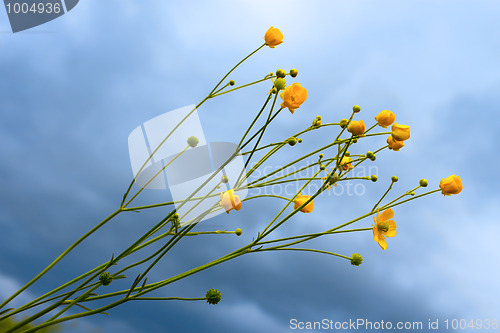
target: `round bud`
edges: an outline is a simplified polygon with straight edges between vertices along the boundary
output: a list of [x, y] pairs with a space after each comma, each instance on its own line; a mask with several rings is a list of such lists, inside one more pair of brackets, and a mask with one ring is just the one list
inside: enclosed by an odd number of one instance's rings
[[292, 138], [287, 139], [287, 143], [291, 146], [293, 146], [297, 143], [297, 139], [294, 137], [290, 137]]
[[221, 176], [221, 182], [224, 183], [228, 183], [229, 180], [227, 176], [226, 175], [222, 175], [224, 176]]
[[111, 283], [113, 279], [112, 275], [108, 272], [103, 272], [99, 277], [99, 281], [100, 281], [102, 285], [106, 286], [110, 284]]
[[291, 69], [290, 72], [290, 76], [294, 78], [298, 75], [298, 70], [296, 69]]
[[348, 120], [346, 119], [341, 119], [340, 122], [340, 126], [341, 128], [345, 128], [347, 126]]
[[178, 213], [177, 212], [173, 214], [172, 214], [171, 218], [174, 219], [179, 219], [180, 217]]
[[348, 157], [350, 156], [350, 152], [348, 151], [346, 151], [344, 155]]
[[276, 76], [279, 78], [284, 78], [286, 76], [286, 72], [282, 69], [278, 69], [276, 72]]
[[391, 178], [392, 182], [397, 182], [398, 181], [398, 177], [396, 176], [392, 176]]
[[229, 83], [229, 85], [234, 86], [235, 85], [235, 81], [234, 80], [230, 80]]
[[297, 141], [298, 143], [302, 143], [304, 141], [300, 138], [298, 138]]
[[379, 178], [375, 175], [371, 175], [370, 179], [371, 179], [372, 182], [376, 182], [378, 179]]
[[275, 79], [274, 86], [278, 91], [281, 90], [285, 89], [286, 85], [286, 83], [285, 79], [281, 78]]
[[187, 139], [187, 141], [188, 145], [193, 148], [197, 146], [199, 142], [198, 138], [194, 136], [192, 136]]
[[242, 230], [239, 228], [238, 227], [235, 231], [235, 233], [237, 236], [241, 236], [242, 234]]
[[319, 154], [319, 159], [321, 159], [325, 156], [323, 154]]
[[276, 94], [277, 93], [277, 89], [273, 87], [271, 90], [271, 92], [272, 94]]
[[357, 253], [353, 253], [351, 257], [351, 264], [355, 266], [359, 266], [362, 262], [363, 261], [363, 257], [359, 254]]
[[355, 137], [352, 141], [352, 143], [357, 143], [358, 141], [357, 137], [356, 139]]
[[369, 158], [371, 161], [375, 161], [376, 159], [376, 155], [374, 154]]
[[215, 305], [216, 304], [221, 300], [221, 292], [216, 289], [211, 289], [207, 291], [206, 295], [207, 303]]
[[360, 112], [361, 110], [360, 106], [358, 105], [354, 105], [353, 108], [353, 112], [356, 113]]
[[320, 166], [320, 170], [325, 170], [326, 168], [326, 166], [322, 164]]
[[374, 155], [375, 156], [373, 152], [369, 151], [366, 153], [366, 157], [371, 159]]
[[419, 182], [420, 186], [423, 187], [427, 187], [428, 185], [428, 181], [425, 179], [421, 179]]
[[322, 118], [319, 114], [318, 116], [317, 114], [316, 119], [321, 120]]
[[415, 192], [414, 191], [410, 191], [409, 194], [413, 196], [415, 195]]

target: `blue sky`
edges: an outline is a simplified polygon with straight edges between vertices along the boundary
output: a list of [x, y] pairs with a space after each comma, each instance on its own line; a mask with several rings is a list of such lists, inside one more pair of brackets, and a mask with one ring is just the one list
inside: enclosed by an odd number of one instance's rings
[[[0, 166], [0, 225], [3, 237], [0, 246], [0, 299], [7, 296], [37, 273], [72, 242], [115, 209], [131, 177], [127, 140], [129, 133], [140, 124], [162, 113], [200, 101], [227, 70], [262, 43], [262, 37], [269, 26], [278, 27], [285, 35], [284, 43], [273, 49], [265, 48], [230, 77], [239, 82], [249, 82], [279, 68], [300, 70], [296, 80], [308, 89], [308, 99], [294, 115], [282, 113], [264, 139], [273, 142], [287, 137], [309, 125], [318, 113], [328, 123], [347, 117], [354, 103], [363, 107], [359, 117], [369, 124], [380, 110], [388, 109], [396, 113], [397, 121], [412, 126], [412, 137], [400, 152], [382, 152], [375, 161], [380, 181], [368, 185], [363, 196], [324, 196], [315, 200], [315, 212], [295, 218], [279, 235], [299, 234], [323, 230], [360, 215], [359, 208], [369, 209], [384, 192], [393, 173], [399, 176], [393, 196], [415, 186], [420, 178], [428, 178], [431, 188], [436, 188], [440, 179], [454, 173], [461, 176], [465, 188], [460, 195], [445, 198], [438, 193], [395, 209], [398, 235], [389, 241], [389, 250], [381, 251], [368, 232], [317, 240], [311, 247], [347, 254], [359, 251], [366, 261], [358, 268], [339, 259], [312, 253], [260, 253], [215, 267], [162, 290], [159, 295], [197, 297], [210, 288], [222, 290], [223, 300], [215, 307], [202, 302], [134, 303], [112, 310], [110, 317], [85, 319], [66, 330], [117, 332], [290, 332], [289, 320], [316, 321], [326, 318], [340, 322], [364, 317], [373, 321], [424, 321], [439, 319], [500, 319], [500, 293], [497, 286], [500, 230], [496, 210], [499, 204], [496, 144], [499, 140], [500, 76], [498, 1], [272, 1], [209, 2], [109, 1], [84, 0], [70, 12], [50, 23], [12, 35], [5, 12], [0, 10]], [[210, 221], [215, 228], [243, 228], [243, 237], [189, 239], [174, 250], [171, 257], [152, 272], [149, 279], [155, 281], [211, 260], [247, 243], [278, 209], [274, 201], [249, 202], [238, 214], [224, 214]], [[104, 228], [20, 299], [27, 300], [98, 264], [127, 245], [167, 211], [160, 210], [122, 217]], [[209, 141], [236, 141], [262, 103], [269, 86], [260, 85], [210, 101], [200, 109], [200, 117]], [[306, 138], [302, 145], [283, 151], [282, 161], [334, 138], [336, 131]], [[146, 197], [155, 202], [169, 196], [161, 191], [150, 191]], [[361, 144], [352, 150], [361, 153], [374, 146]], [[356, 226], [369, 227], [372, 223], [367, 218]]]

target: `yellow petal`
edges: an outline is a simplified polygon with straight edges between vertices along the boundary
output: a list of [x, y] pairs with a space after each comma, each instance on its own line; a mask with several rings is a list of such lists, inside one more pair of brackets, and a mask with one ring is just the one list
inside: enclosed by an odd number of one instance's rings
[[387, 221], [385, 222], [388, 223], [389, 227], [388, 231], [383, 233], [385, 234], [384, 235], [388, 237], [392, 237], [396, 236], [396, 223], [392, 220]]
[[392, 209], [388, 208], [379, 216], [378, 215], [378, 219], [377, 219], [379, 223], [382, 222], [386, 221], [393, 218], [394, 217], [394, 213]]
[[388, 246], [385, 240], [386, 239], [383, 239], [379, 238], [378, 244], [379, 244], [382, 249], [382, 250], [386, 250]]

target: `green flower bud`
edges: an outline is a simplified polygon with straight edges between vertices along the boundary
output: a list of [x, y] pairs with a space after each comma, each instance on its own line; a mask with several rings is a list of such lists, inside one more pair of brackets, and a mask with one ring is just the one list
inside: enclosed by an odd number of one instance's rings
[[234, 80], [230, 80], [229, 83], [230, 86], [234, 86], [235, 85], [235, 81]]
[[355, 266], [359, 266], [362, 262], [363, 261], [363, 257], [359, 254], [357, 253], [353, 253], [351, 257], [351, 264]]
[[374, 154], [369, 158], [371, 161], [375, 161], [376, 159], [376, 155]]
[[215, 305], [216, 304], [221, 300], [221, 292], [216, 289], [211, 289], [207, 291], [206, 295], [207, 303]]
[[272, 88], [271, 92], [272, 94], [276, 94], [278, 90], [276, 88]]
[[412, 197], [413, 195], [414, 197], [415, 193], [414, 191], [410, 191], [409, 193]]
[[340, 176], [337, 174], [335, 173], [328, 178], [328, 182], [330, 185], [334, 185], [336, 182], [340, 180]]
[[319, 154], [319, 159], [321, 159], [325, 156], [323, 154]]
[[319, 114], [318, 116], [317, 114], [316, 119], [321, 120], [322, 120], [322, 118]]
[[304, 141], [300, 138], [298, 138], [297, 141], [298, 143], [302, 143]]
[[344, 155], [348, 157], [350, 156], [350, 152], [348, 151], [346, 151]]
[[345, 128], [347, 126], [348, 120], [346, 119], [341, 119], [340, 122], [340, 126], [341, 128]]
[[370, 179], [371, 179], [372, 182], [376, 182], [378, 179], [379, 178], [375, 175], [371, 175]]
[[221, 182], [224, 183], [228, 183], [229, 180], [227, 176], [225, 175], [224, 174], [221, 178]]
[[173, 213], [175, 214], [172, 214], [171, 218], [174, 219], [178, 220], [180, 217], [178, 213]]
[[326, 166], [322, 164], [320, 166], [320, 170], [325, 170], [326, 168]]
[[112, 275], [108, 272], [103, 272], [99, 277], [99, 281], [100, 281], [102, 285], [106, 286], [110, 284], [111, 283], [113, 279]]
[[358, 105], [354, 105], [353, 108], [353, 112], [356, 113], [360, 112], [361, 110], [360, 106]]
[[276, 76], [279, 78], [284, 78], [286, 76], [286, 72], [282, 69], [278, 69], [276, 72]]
[[392, 176], [391, 178], [392, 182], [397, 182], [398, 181], [398, 177], [396, 176]]
[[188, 145], [193, 148], [197, 146], [199, 142], [198, 138], [194, 136], [192, 136], [187, 139], [187, 141]]
[[281, 78], [275, 79], [274, 86], [278, 91], [281, 90], [285, 89], [286, 85], [286, 83], [285, 79]]
[[425, 179], [421, 179], [419, 182], [420, 186], [423, 187], [427, 187], [428, 185], [428, 181]]
[[296, 69], [291, 69], [290, 72], [290, 76], [294, 78], [298, 75], [298, 70]]
[[358, 142], [358, 138], [354, 138], [352, 141], [352, 143], [357, 143]]
[[366, 153], [366, 157], [370, 159], [374, 156], [375, 156], [373, 152], [369, 151]]
[[235, 233], [237, 236], [241, 236], [242, 234], [242, 230], [239, 228], [238, 227], [235, 231]]
[[321, 119], [319, 119], [315, 118], [312, 123], [312, 125], [316, 127], [317, 126], [321, 126], [322, 122], [321, 124]]
[[297, 143], [297, 139], [294, 137], [289, 137], [291, 138], [287, 139], [287, 143], [291, 146], [293, 146]]

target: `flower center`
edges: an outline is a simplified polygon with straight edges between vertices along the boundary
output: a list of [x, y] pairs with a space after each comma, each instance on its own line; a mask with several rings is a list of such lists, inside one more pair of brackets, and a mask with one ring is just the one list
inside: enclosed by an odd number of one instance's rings
[[389, 229], [389, 224], [386, 222], [381, 222], [383, 223], [379, 223], [378, 222], [377, 227], [380, 232], [387, 232]]

